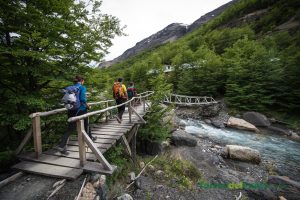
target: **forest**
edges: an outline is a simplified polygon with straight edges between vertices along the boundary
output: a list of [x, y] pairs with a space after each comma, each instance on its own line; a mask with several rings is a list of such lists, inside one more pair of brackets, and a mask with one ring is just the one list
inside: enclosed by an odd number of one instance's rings
[[[300, 35], [299, 31], [300, 9], [300, 2], [291, 0], [243, 0], [239, 1], [213, 20], [179, 40], [145, 51], [134, 57], [105, 69], [93, 68], [91, 63], [100, 62], [110, 46], [112, 38], [125, 34], [118, 18], [101, 13], [101, 1], [91, 1], [92, 9], [88, 9], [84, 3], [76, 3], [72, 0], [60, 1], [41, 0], [29, 1], [11, 1], [1, 0], [0, 15], [0, 61], [1, 65], [0, 72], [1, 101], [0, 112], [1, 127], [0, 140], [0, 156], [1, 164], [5, 165], [9, 162], [14, 150], [22, 139], [31, 124], [29, 113], [60, 108], [62, 95], [59, 90], [71, 84], [74, 75], [81, 74], [86, 78], [86, 86], [89, 93], [89, 101], [111, 98], [111, 87], [116, 77], [123, 77], [126, 85], [133, 80], [139, 92], [156, 89], [161, 92], [165, 89], [172, 93], [201, 96], [212, 96], [218, 99], [224, 98], [231, 112], [236, 113], [243, 111], [259, 111], [289, 122], [294, 127], [300, 127], [300, 101]], [[56, 122], [66, 122], [66, 116], [57, 116], [43, 119], [43, 131], [46, 136], [43, 143], [49, 147], [55, 143], [60, 136], [66, 124]], [[261, 10], [265, 11], [255, 19], [248, 19], [244, 17]], [[165, 65], [173, 66], [173, 72], [167, 75], [163, 75], [163, 69]], [[290, 27], [289, 23], [298, 22], [298, 26]], [[148, 129], [156, 130], [154, 126]], [[159, 92], [157, 97], [162, 96]]]

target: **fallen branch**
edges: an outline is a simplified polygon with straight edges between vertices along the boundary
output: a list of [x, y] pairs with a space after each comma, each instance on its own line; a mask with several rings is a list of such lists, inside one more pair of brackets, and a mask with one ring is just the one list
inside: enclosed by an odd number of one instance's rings
[[18, 178], [22, 176], [24, 174], [21, 172], [19, 172], [15, 174], [0, 182], [0, 188], [4, 186], [10, 182], [13, 181]]
[[235, 200], [240, 200], [242, 196], [242, 193], [240, 191], [238, 198], [235, 194], [236, 199], [235, 197]]
[[79, 199], [83, 189], [84, 188], [87, 177], [87, 175], [84, 180], [80, 190], [77, 196], [77, 199], [75, 196], [75, 200], [78, 200]]
[[57, 192], [65, 185], [65, 182], [62, 183], [62, 184], [57, 187], [56, 188], [49, 196], [47, 199], [48, 200]]
[[54, 183], [52, 187], [55, 188], [60, 185], [66, 182], [66, 179], [61, 179], [63, 180], [58, 181], [55, 183]]
[[157, 154], [151, 161], [147, 163], [141, 171], [130, 184], [127, 185], [126, 189], [128, 189], [135, 181], [136, 180], [139, 178], [149, 164], [153, 162], [158, 156]]

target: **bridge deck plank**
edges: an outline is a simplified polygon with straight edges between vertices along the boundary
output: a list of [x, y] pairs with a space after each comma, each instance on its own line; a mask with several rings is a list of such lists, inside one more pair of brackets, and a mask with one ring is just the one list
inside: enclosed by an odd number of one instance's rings
[[60, 178], [64, 178], [72, 180], [74, 180], [80, 176], [82, 174], [83, 170], [81, 169], [77, 169], [68, 167], [64, 167], [60, 166], [47, 164], [34, 162], [27, 161], [23, 161], [13, 166], [14, 169], [18, 169], [24, 171], [36, 174], [43, 175]]

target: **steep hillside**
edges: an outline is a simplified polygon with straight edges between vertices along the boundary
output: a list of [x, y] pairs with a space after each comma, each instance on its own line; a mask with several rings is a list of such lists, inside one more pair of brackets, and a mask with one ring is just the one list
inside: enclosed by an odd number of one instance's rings
[[[214, 19], [176, 41], [144, 52], [118, 64], [113, 65], [110, 69], [102, 71], [113, 77], [122, 75], [127, 80], [134, 81], [140, 90], [151, 88], [151, 78], [156, 75], [148, 73], [153, 69], [163, 69], [165, 65], [173, 65], [174, 71], [165, 78], [173, 85], [173, 92], [191, 95], [212, 95], [216, 97], [224, 97], [231, 108], [239, 110], [253, 110], [280, 113], [289, 113], [293, 115], [300, 111], [300, 83], [299, 79], [300, 73], [300, 44], [299, 23], [300, 15], [298, 2], [290, 0], [286, 1], [282, 0], [277, 1], [243, 0], [226, 9], [223, 13]], [[288, 115], [284, 117], [287, 121], [292, 115]]]
[[227, 8], [234, 3], [238, 1], [237, 0], [233, 0], [233, 1], [223, 5], [216, 9], [202, 16], [190, 25], [183, 24], [177, 23], [173, 23], [156, 33], [146, 38], [139, 42], [133, 47], [128, 49], [121, 55], [114, 59], [113, 60], [104, 62], [99, 65], [99, 67], [107, 67], [127, 59], [139, 53], [148, 49], [148, 50], [154, 47], [164, 44], [168, 42], [172, 42], [180, 38], [190, 32], [198, 28], [204, 24], [211, 20], [220, 14]]

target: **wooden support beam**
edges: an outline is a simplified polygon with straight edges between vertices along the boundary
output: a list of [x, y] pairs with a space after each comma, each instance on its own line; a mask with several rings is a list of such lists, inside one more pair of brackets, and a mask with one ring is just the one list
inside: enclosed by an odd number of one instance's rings
[[148, 108], [151, 106], [146, 102], [145, 102]]
[[86, 162], [86, 154], [85, 141], [83, 136], [83, 132], [85, 132], [84, 127], [84, 120], [81, 120], [77, 121], [77, 127], [78, 139], [79, 149], [79, 153], [80, 165], [83, 167]]
[[131, 140], [131, 155], [132, 155], [131, 157], [134, 163], [136, 164], [136, 138], [138, 130], [140, 125], [136, 125], [133, 133], [134, 133]]
[[92, 141], [85, 131], [83, 129], [83, 135], [84, 139], [86, 142], [88, 146], [92, 151], [97, 159], [102, 165], [103, 163], [104, 168], [111, 171], [112, 169], [113, 171], [113, 168], [105, 158], [96, 146]]
[[137, 125], [134, 125], [134, 126], [129, 133], [127, 137], [127, 141], [130, 143], [133, 136], [136, 131], [136, 129]]
[[132, 156], [131, 150], [128, 142], [125, 136], [123, 135], [121, 138], [123, 145], [124, 143], [125, 149], [130, 157]]
[[[146, 122], [138, 113], [134, 108], [131, 108], [131, 109], [139, 118], [143, 123], [147, 123]], [[144, 100], [144, 102], [145, 102], [145, 101]], [[144, 103], [144, 105], [145, 105], [145, 104]]]
[[32, 136], [32, 127], [30, 127], [27, 132], [27, 133], [22, 141], [16, 150], [15, 153], [17, 155], [22, 151], [24, 147], [28, 142]]
[[130, 101], [128, 106], [129, 120], [130, 124], [132, 122], [131, 118], [132, 112], [131, 110], [132, 106], [132, 102]]
[[[106, 122], [108, 122], [109, 112], [110, 111], [106, 111]], [[109, 106], [108, 102], [106, 102], [106, 108], [110, 107]]]
[[35, 152], [37, 159], [42, 153], [42, 147], [41, 130], [40, 117], [41, 116], [37, 115], [36, 116], [32, 118], [33, 137], [34, 143]]

